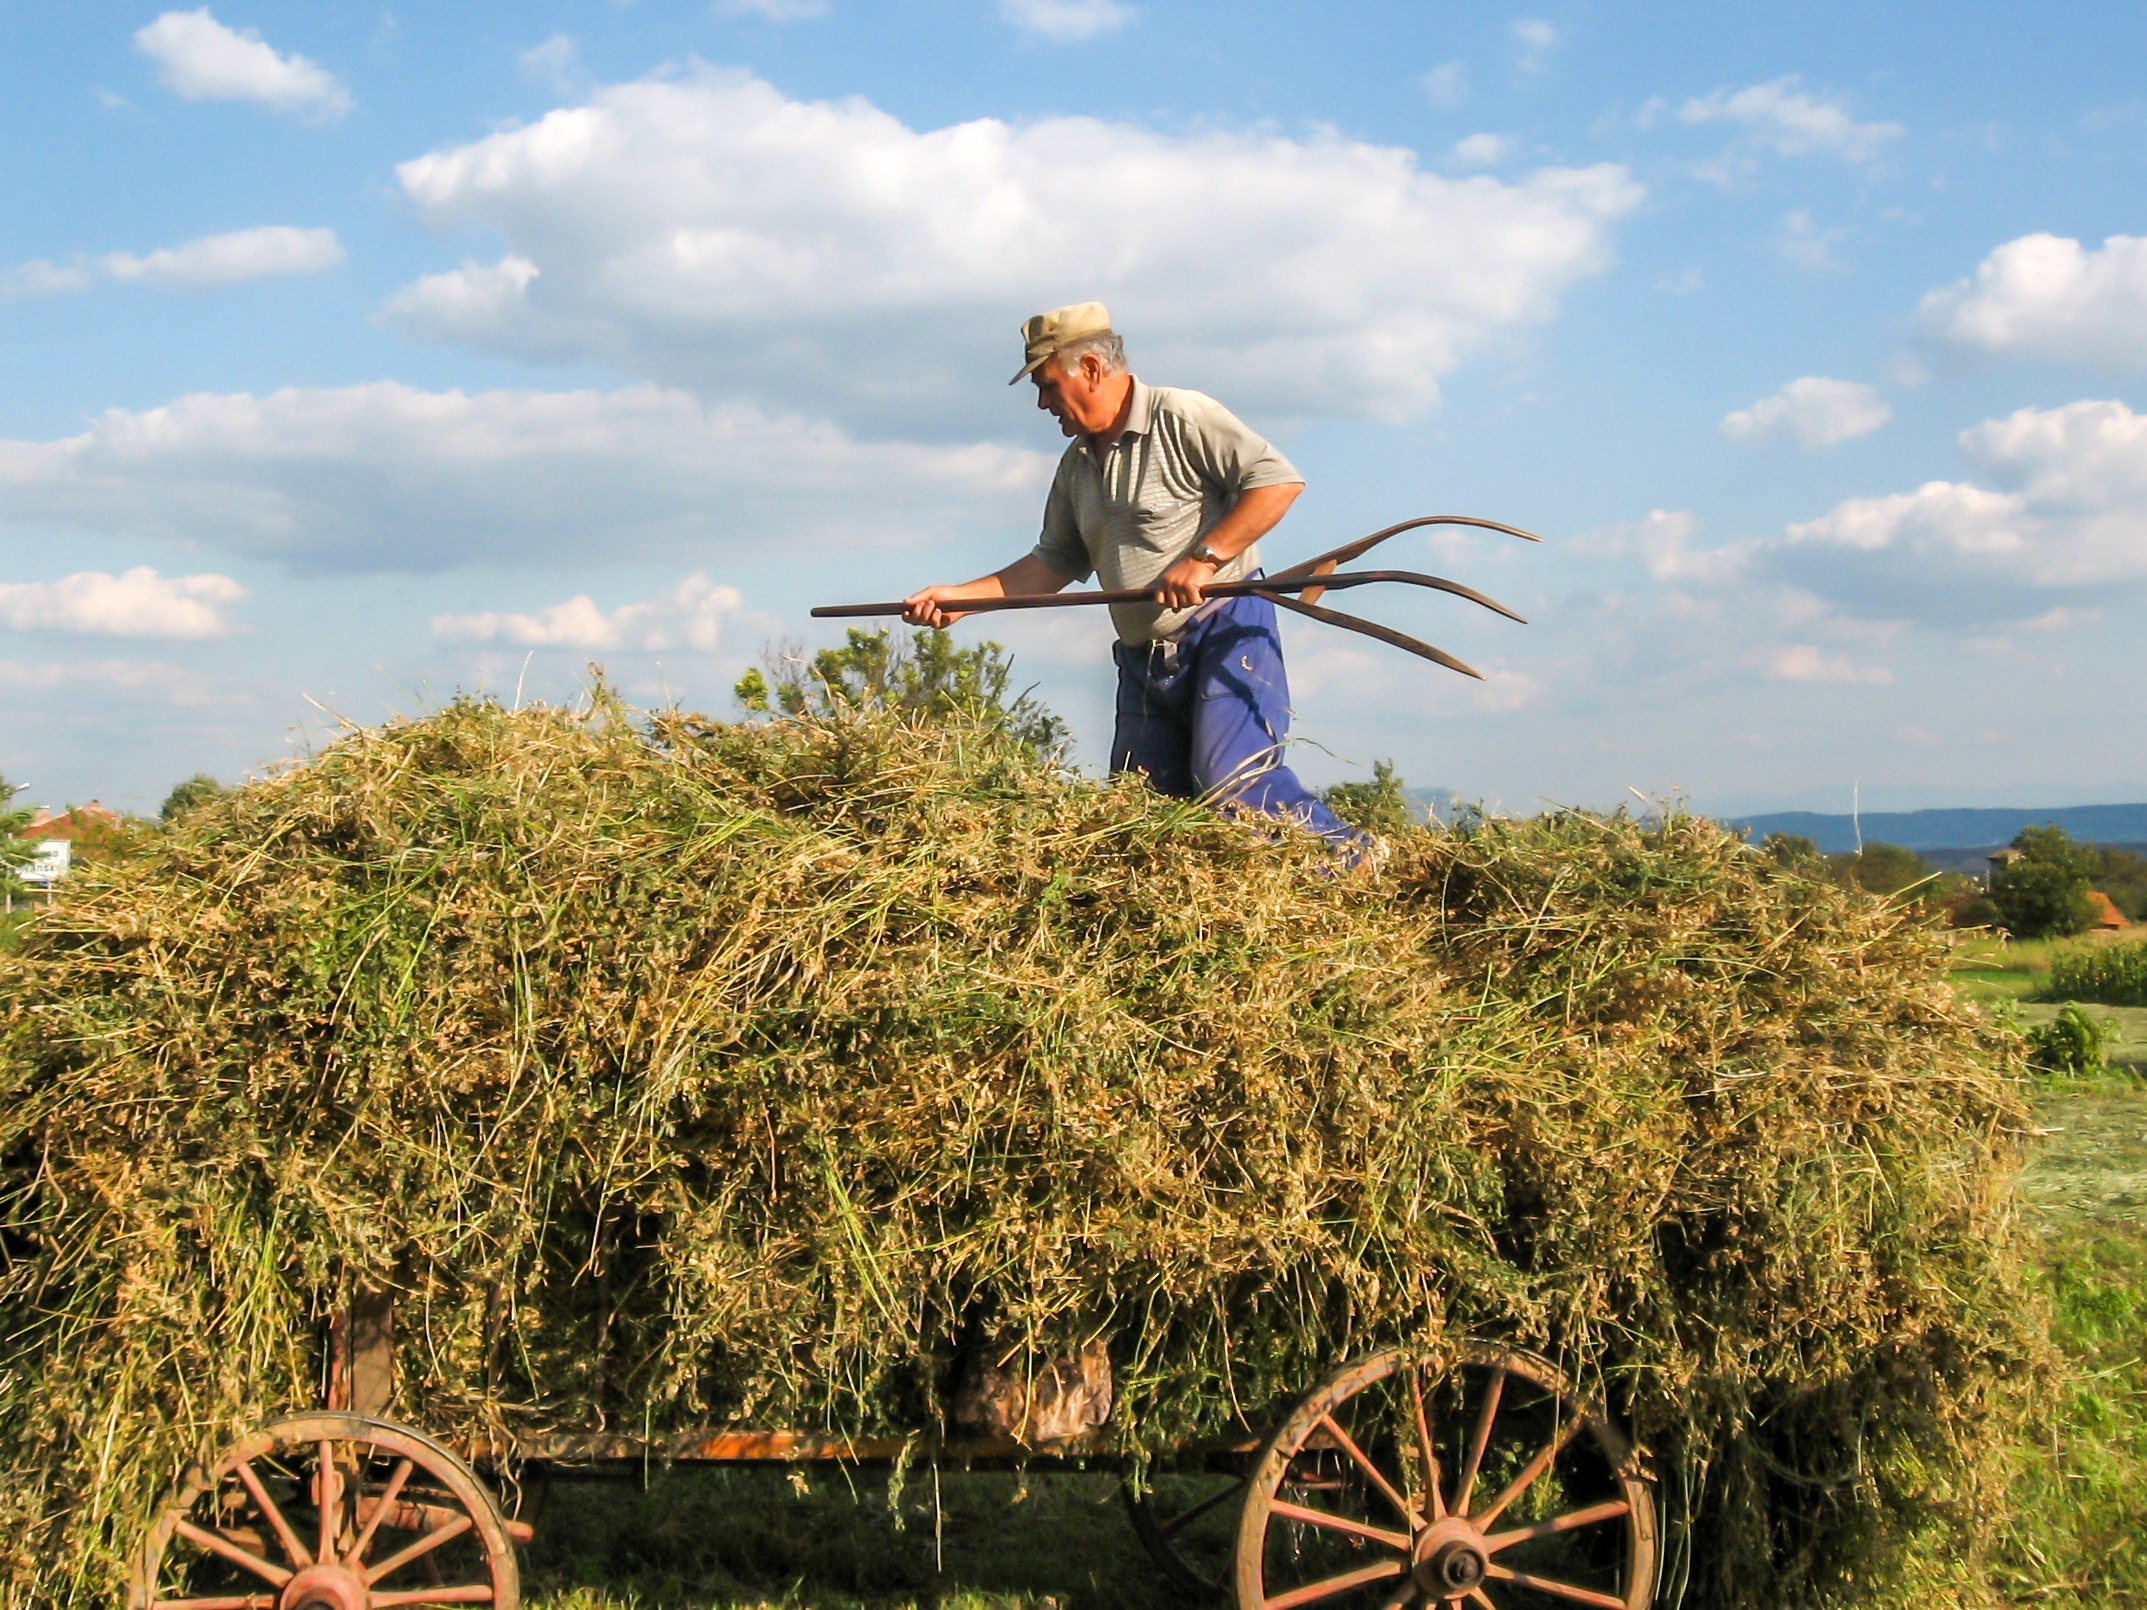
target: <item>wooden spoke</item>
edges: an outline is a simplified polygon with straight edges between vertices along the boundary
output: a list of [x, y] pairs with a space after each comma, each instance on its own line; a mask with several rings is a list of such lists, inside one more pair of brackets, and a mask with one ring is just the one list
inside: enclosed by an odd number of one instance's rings
[[[1263, 1610], [1292, 1610], [1296, 1606], [1315, 1603], [1370, 1583], [1401, 1575], [1406, 1568], [1401, 1561], [1382, 1561], [1356, 1571], [1328, 1578], [1264, 1600]], [[375, 1604], [383, 1602], [376, 1598]]]
[[1501, 1400], [1506, 1376], [1505, 1369], [1494, 1369], [1485, 1390], [1454, 1504], [1454, 1513], [1468, 1517], [1470, 1501], [1494, 1420]]
[[1412, 1540], [1409, 1536], [1348, 1519], [1330, 1512], [1285, 1502], [1278, 1499], [1270, 1505], [1272, 1512], [1304, 1523], [1373, 1540], [1404, 1554], [1410, 1553]]
[[415, 1605], [480, 1604], [494, 1602], [493, 1590], [489, 1585], [471, 1584], [467, 1585], [371, 1594], [369, 1602], [373, 1610], [385, 1610], [389, 1607]]
[[180, 1599], [158, 1599], [152, 1602], [151, 1610], [274, 1610], [276, 1595], [256, 1595], [208, 1597]]
[[1624, 1599], [1564, 1582], [1510, 1570], [1493, 1562], [1486, 1568], [1490, 1578], [1513, 1582], [1517, 1586], [1606, 1610], [1627, 1610]]
[[1483, 1540], [1486, 1552], [1496, 1552], [1525, 1541], [1621, 1517], [1630, 1512], [1630, 1505], [1621, 1499], [1598, 1504], [1542, 1522], [1489, 1535]]
[[333, 1442], [323, 1438], [317, 1445], [318, 1463], [316, 1473], [316, 1481], [319, 1522], [319, 1541], [316, 1558], [324, 1565], [335, 1561], [335, 1534], [338, 1528], [340, 1507], [339, 1500], [340, 1474], [335, 1463]]
[[1193, 1521], [1227, 1501], [1237, 1497], [1243, 1492], [1245, 1482], [1241, 1479], [1198, 1502], [1179, 1515], [1158, 1527], [1165, 1537], [1173, 1536]]
[[1420, 1370], [1413, 1367], [1408, 1371], [1416, 1432], [1425, 1487], [1429, 1500], [1431, 1517], [1434, 1521], [1446, 1518], [1447, 1511], [1442, 1497], [1439, 1466], [1429, 1427]]
[[1468, 1597], [1475, 1602], [1483, 1610], [1500, 1610], [1495, 1602], [1480, 1585], [1470, 1591]]
[[1331, 1415], [1322, 1416], [1321, 1425], [1339, 1444], [1407, 1523], [1414, 1529], [1420, 1522], [1419, 1512], [1398, 1492], [1387, 1478]]
[[414, 1461], [405, 1456], [399, 1460], [350, 1551], [350, 1560], [362, 1564], [376, 1532], [384, 1519], [393, 1509], [404, 1485], [414, 1468]]
[[237, 1462], [236, 1472], [241, 1482], [274, 1531], [292, 1564], [300, 1568], [314, 1564], [313, 1559], [280, 1509], [272, 1500], [249, 1459]]
[[175, 1531], [201, 1547], [279, 1587], [291, 1580], [293, 1572], [257, 1556], [217, 1534], [204, 1529], [182, 1518], [176, 1522]]
[[[469, 1530], [473, 1524], [472, 1519], [465, 1515], [426, 1533], [418, 1540], [364, 1573], [363, 1578], [368, 1587]], [[375, 1595], [374, 1604], [384, 1602]]]
[[1480, 1515], [1471, 1517], [1480, 1528], [1487, 1526], [1533, 1483], [1582, 1428], [1585, 1423], [1580, 1415], [1573, 1415], [1565, 1425]]

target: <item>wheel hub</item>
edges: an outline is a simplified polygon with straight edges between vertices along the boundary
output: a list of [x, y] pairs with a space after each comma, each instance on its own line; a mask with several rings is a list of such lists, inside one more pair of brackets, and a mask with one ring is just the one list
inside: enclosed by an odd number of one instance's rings
[[1419, 1538], [1414, 1552], [1416, 1557], [1411, 1575], [1419, 1589], [1437, 1600], [1460, 1599], [1483, 1583], [1488, 1571], [1488, 1556], [1481, 1533], [1464, 1519], [1450, 1516], [1425, 1531]]
[[357, 1570], [345, 1566], [316, 1564], [300, 1571], [285, 1584], [277, 1600], [278, 1610], [368, 1610], [372, 1597]]

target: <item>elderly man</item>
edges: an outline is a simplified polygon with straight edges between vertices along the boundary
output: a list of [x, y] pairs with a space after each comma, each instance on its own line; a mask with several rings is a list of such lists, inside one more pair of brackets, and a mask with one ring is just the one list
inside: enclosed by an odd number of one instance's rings
[[1102, 305], [1090, 301], [1038, 315], [1023, 325], [1027, 359], [1013, 380], [1032, 379], [1039, 408], [1052, 414], [1071, 443], [1057, 467], [1035, 549], [1002, 569], [967, 583], [928, 587], [905, 599], [907, 621], [939, 629], [959, 616], [961, 600], [1056, 592], [1095, 573], [1106, 590], [1150, 589], [1154, 602], [1112, 605], [1118, 682], [1111, 771], [1141, 771], [1160, 792], [1181, 797], [1201, 797], [1289, 819], [1347, 846], [1358, 840], [1280, 759], [1289, 724], [1288, 693], [1274, 606], [1255, 597], [1204, 598], [1207, 584], [1259, 576], [1258, 540], [1280, 521], [1303, 488], [1303, 479], [1284, 457], [1216, 401], [1198, 392], [1145, 385], [1127, 371], [1123, 345]]

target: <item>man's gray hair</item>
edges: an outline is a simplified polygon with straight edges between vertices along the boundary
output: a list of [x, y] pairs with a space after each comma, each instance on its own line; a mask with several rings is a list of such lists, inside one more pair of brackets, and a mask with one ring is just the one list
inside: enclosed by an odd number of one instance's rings
[[1087, 337], [1061, 347], [1054, 356], [1062, 371], [1071, 374], [1078, 368], [1082, 357], [1091, 353], [1098, 358], [1106, 374], [1117, 374], [1126, 372], [1126, 357], [1122, 338], [1115, 331]]

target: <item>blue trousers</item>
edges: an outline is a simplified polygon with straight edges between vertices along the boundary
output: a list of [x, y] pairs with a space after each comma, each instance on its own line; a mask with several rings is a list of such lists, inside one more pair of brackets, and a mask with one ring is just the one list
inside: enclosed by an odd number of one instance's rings
[[1111, 772], [1141, 771], [1160, 793], [1183, 798], [1203, 797], [1292, 820], [1343, 846], [1355, 846], [1360, 836], [1345, 824], [1281, 760], [1290, 720], [1288, 687], [1273, 604], [1259, 597], [1230, 597], [1206, 605], [1171, 641], [1143, 644], [1114, 643], [1118, 680]]

